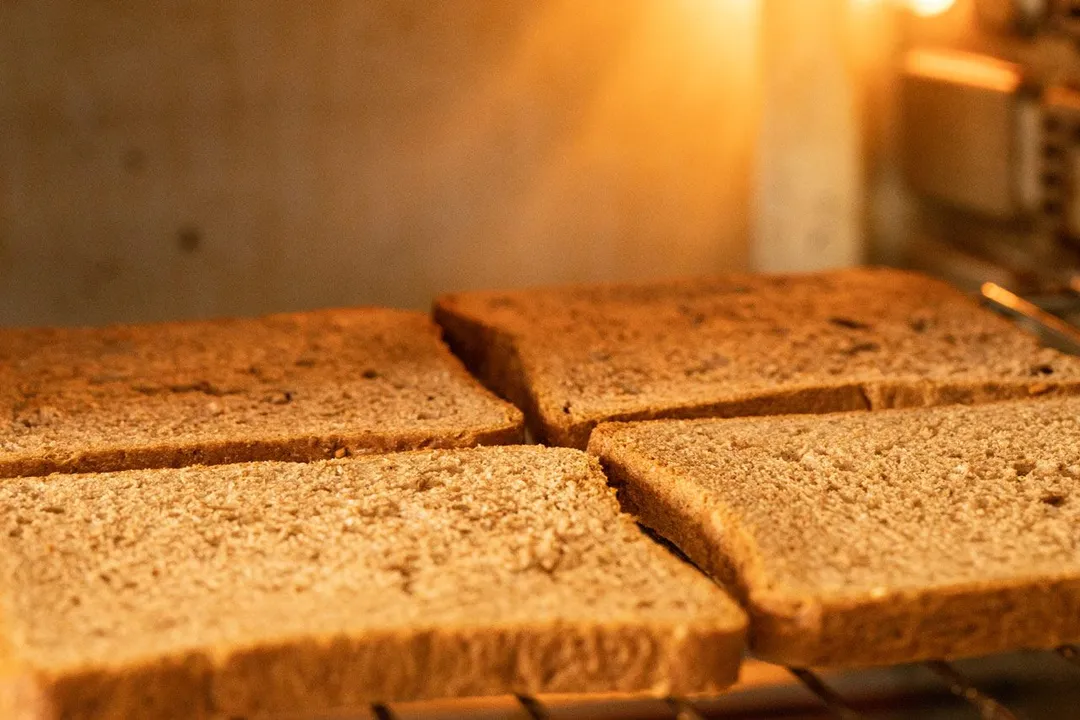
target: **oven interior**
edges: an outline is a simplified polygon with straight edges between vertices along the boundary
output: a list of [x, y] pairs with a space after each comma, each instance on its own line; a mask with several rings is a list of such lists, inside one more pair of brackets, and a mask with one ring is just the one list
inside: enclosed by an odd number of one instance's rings
[[[1074, 0], [680, 0], [580, 3], [552, 0], [526, 5], [467, 0], [460, 3], [382, 2], [304, 6], [196, 3], [183, 12], [155, 3], [6, 3], [0, 9], [0, 264], [0, 324], [96, 324], [364, 303], [425, 307], [438, 292], [476, 287], [620, 279], [727, 269], [808, 270], [870, 261], [917, 268], [948, 279], [1063, 350], [1080, 354], [1080, 7]], [[323, 717], [424, 718], [1062, 718], [1080, 715], [1080, 654], [1070, 647], [953, 662], [820, 673], [748, 661], [741, 682], [715, 698], [517, 697], [379, 705]]]

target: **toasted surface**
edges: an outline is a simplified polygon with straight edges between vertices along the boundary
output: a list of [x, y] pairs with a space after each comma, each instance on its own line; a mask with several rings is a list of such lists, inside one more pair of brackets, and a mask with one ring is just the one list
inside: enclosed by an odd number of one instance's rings
[[94, 328], [0, 330], [0, 412], [7, 416], [0, 423], [0, 477], [271, 459], [302, 460], [345, 454], [520, 441], [522, 426], [520, 412], [484, 391], [442, 344], [436, 327], [424, 314], [385, 309], [359, 308], [276, 315], [262, 318]]
[[735, 274], [710, 278], [631, 285], [605, 285], [449, 295], [438, 300], [435, 312], [451, 346], [485, 383], [526, 410], [527, 419], [539, 437], [550, 443], [584, 448], [593, 425], [604, 420], [753, 415], [869, 409], [984, 401], [1058, 392], [1080, 392], [1080, 360], [1038, 346], [1034, 338], [944, 283], [903, 271], [867, 268], [806, 275], [774, 276]]
[[794, 665], [859, 665], [981, 654], [1023, 647], [1049, 647], [1080, 640], [1080, 399], [1068, 398], [838, 415], [606, 424], [594, 431], [589, 450], [599, 455], [627, 508], [683, 550], [694, 562], [738, 591], [751, 613], [752, 648], [764, 658]]
[[513, 446], [404, 453], [305, 464], [263, 463], [15, 479], [0, 485], [0, 587], [4, 588], [0, 639], [7, 675], [30, 683], [44, 710], [30, 717], [187, 717], [180, 709], [198, 701], [224, 716], [348, 706], [367, 701], [522, 692], [635, 691], [682, 692], [715, 690], [735, 679], [746, 619], [735, 603], [706, 577], [647, 537], [619, 507], [595, 459], [574, 450]]

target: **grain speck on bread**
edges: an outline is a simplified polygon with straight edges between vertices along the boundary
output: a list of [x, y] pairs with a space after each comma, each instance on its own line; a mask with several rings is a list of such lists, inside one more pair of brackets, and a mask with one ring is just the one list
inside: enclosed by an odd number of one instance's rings
[[301, 460], [385, 451], [519, 442], [523, 432], [520, 412], [483, 389], [442, 344], [437, 327], [422, 313], [360, 307], [253, 318], [97, 328], [0, 329], [0, 414], [0, 477], [280, 459]]
[[23, 710], [36, 698], [41, 702], [33, 720], [122, 718], [236, 717], [356, 706], [367, 702], [525, 692], [710, 692], [734, 681], [742, 650], [746, 618], [736, 604], [706, 577], [647, 537], [620, 509], [595, 459], [573, 450], [510, 446], [459, 450], [435, 450], [300, 464], [274, 462], [15, 479], [0, 484], [0, 636], [8, 688], [23, 683]]
[[739, 595], [751, 614], [752, 650], [765, 659], [797, 666], [881, 664], [992, 653], [1028, 647], [1047, 648], [1080, 640], [1080, 399], [1064, 398], [835, 415], [603, 424], [594, 432], [590, 445], [619, 489], [624, 506]]
[[900, 270], [861, 268], [804, 275], [731, 275], [662, 282], [462, 293], [439, 298], [434, 311], [453, 349], [487, 385], [522, 408], [535, 435], [548, 443], [585, 448], [591, 428], [602, 421], [784, 414], [969, 403], [1080, 391], [1080, 360], [1038, 346], [1036, 339], [942, 282]]

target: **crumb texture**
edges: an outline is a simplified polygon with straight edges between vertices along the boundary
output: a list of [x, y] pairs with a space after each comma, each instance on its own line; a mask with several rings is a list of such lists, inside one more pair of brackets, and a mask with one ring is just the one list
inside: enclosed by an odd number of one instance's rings
[[[1080, 384], [1080, 361], [1039, 346], [1034, 338], [947, 285], [916, 274], [895, 270], [863, 268], [807, 275], [769, 276], [740, 274], [662, 283], [467, 293], [443, 297], [436, 307], [452, 345], [465, 347], [493, 341], [464, 337], [479, 326], [509, 340], [522, 369], [511, 379], [497, 375], [511, 362], [490, 359], [474, 368], [504, 395], [531, 395], [542, 431], [551, 440], [583, 446], [590, 426], [601, 420], [689, 416], [716, 416], [914, 406], [1038, 394]], [[745, 402], [801, 391], [800, 398], [774, 406]], [[807, 394], [806, 391], [849, 388], [848, 394]]]
[[530, 446], [406, 453], [306, 464], [264, 463], [12, 480], [1, 485], [3, 616], [13, 653], [27, 668], [69, 681], [85, 669], [124, 676], [166, 658], [206, 657], [208, 693], [217, 709], [232, 712], [292, 708], [308, 709], [382, 699], [565, 688], [661, 690], [669, 686], [720, 687], [736, 672], [745, 620], [738, 608], [713, 583], [643, 535], [618, 505], [595, 461], [575, 451]]
[[[1077, 639], [1080, 588], [1080, 399], [1050, 399], [877, 413], [729, 420], [676, 421], [600, 426], [592, 446], [607, 462], [621, 466], [628, 492], [647, 524], [659, 524], [695, 559], [717, 572], [738, 567], [736, 580], [759, 616], [773, 615], [778, 606], [768, 598], [791, 600], [790, 607], [818, 608], [818, 617], [803, 616], [802, 641], [842, 643], [815, 661], [834, 661], [880, 651], [896, 662], [911, 654], [963, 654], [970, 639], [976, 652]], [[861, 637], [868, 647], [857, 649], [859, 635], [835, 638], [810, 637], [827, 632], [835, 610], [840, 635], [845, 615], [889, 628], [880, 648], [872, 647], [873, 630]], [[937, 607], [951, 596], [968, 605], [956, 638], [918, 647], [935, 633], [933, 611], [954, 612], [957, 607]], [[987, 623], [987, 637], [979, 638], [979, 622]], [[925, 621], [925, 638], [913, 631]], [[768, 648], [784, 658], [785, 648]], [[769, 646], [768, 636], [755, 639]]]
[[100, 328], [0, 330], [0, 411], [8, 416], [0, 418], [0, 476], [45, 474], [56, 471], [88, 471], [264, 459], [301, 459], [383, 450], [515, 441], [519, 433], [519, 413], [481, 388], [440, 343], [437, 329], [424, 314], [369, 308], [278, 315], [262, 318]]

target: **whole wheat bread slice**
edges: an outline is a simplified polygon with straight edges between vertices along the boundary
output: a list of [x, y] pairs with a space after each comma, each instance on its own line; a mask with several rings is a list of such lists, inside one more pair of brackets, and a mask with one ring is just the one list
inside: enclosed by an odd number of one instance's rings
[[415, 452], [301, 464], [273, 462], [14, 479], [0, 485], [0, 635], [2, 687], [22, 718], [121, 718], [242, 717], [275, 712], [306, 712], [376, 701], [510, 693], [632, 691], [657, 693], [715, 691], [736, 679], [746, 620], [735, 602], [697, 570], [646, 536], [620, 508], [595, 459], [575, 450], [513, 446]]
[[1080, 360], [1038, 346], [1034, 338], [946, 284], [906, 271], [867, 268], [806, 275], [772, 276], [738, 274], [680, 281], [456, 294], [439, 299], [434, 310], [452, 348], [487, 385], [525, 410], [534, 433], [547, 443], [584, 448], [592, 428], [600, 421], [684, 417], [722, 417], [970, 403], [1043, 394], [1080, 392]]
[[589, 448], [600, 457], [626, 508], [740, 596], [751, 615], [751, 649], [765, 659], [796, 666], [865, 665], [984, 654], [1026, 647], [1045, 648], [1080, 640], [1080, 398], [1067, 398], [835, 415], [603, 424], [594, 431]]
[[0, 477], [232, 462], [267, 459], [302, 460], [372, 452], [519, 442], [523, 426], [520, 412], [483, 389], [441, 343], [438, 328], [422, 313], [361, 307], [255, 318], [99, 328], [0, 330]]

